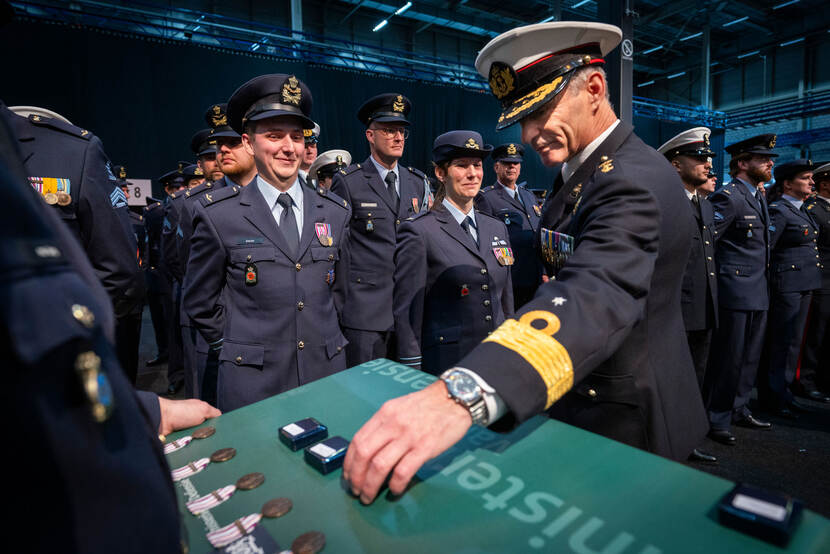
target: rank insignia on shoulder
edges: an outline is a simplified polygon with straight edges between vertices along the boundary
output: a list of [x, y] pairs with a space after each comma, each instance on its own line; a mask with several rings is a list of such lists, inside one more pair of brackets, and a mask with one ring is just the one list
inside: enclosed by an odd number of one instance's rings
[[769, 231], [771, 232], [775, 232], [776, 228], [776, 226], [774, 225], [770, 225], [769, 227]]
[[613, 159], [607, 159], [599, 164], [598, 168], [599, 168], [601, 172], [605, 173], [609, 172], [614, 169], [613, 163]]
[[713, 216], [715, 220], [724, 220], [724, 216], [720, 213], [721, 212], [715, 211]]
[[213, 202], [213, 200], [210, 194], [206, 193], [205, 196], [206, 200], [209, 202]]

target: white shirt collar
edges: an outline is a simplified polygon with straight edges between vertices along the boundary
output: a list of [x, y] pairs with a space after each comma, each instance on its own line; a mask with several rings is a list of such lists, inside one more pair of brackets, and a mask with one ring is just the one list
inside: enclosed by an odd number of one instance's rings
[[380, 175], [381, 179], [384, 183], [387, 175], [390, 171], [394, 172], [397, 178], [396, 181], [396, 188], [399, 188], [400, 178], [400, 174], [398, 169], [399, 165], [397, 162], [391, 170], [385, 167], [375, 160], [374, 156], [370, 155], [370, 159], [376, 168]]
[[687, 189], [684, 186], [684, 189], [683, 189], [686, 194], [688, 199], [690, 200], [694, 199], [693, 198], [696, 194], [695, 192], [691, 192]]
[[817, 197], [823, 199], [825, 202], [830, 203], [830, 198], [819, 195], [817, 195]]
[[[256, 183], [259, 189], [266, 201], [269, 210], [273, 211], [277, 203], [278, 198], [281, 193], [277, 188], [271, 185], [258, 174], [256, 178]], [[303, 206], [303, 195], [300, 183], [299, 178], [295, 178], [293, 185], [286, 191], [292, 199], [296, 207], [302, 214]]]
[[619, 124], [621, 120], [618, 119], [583, 149], [569, 160], [562, 164], [561, 171], [563, 183], [567, 182], [573, 175], [596, 149], [613, 131]]
[[784, 194], [783, 193], [782, 198], [786, 200], [795, 206], [796, 208], [800, 210], [802, 205], [803, 205], [803, 201], [795, 198], [791, 196]]
[[476, 222], [475, 215], [475, 211], [472, 207], [467, 214], [464, 213], [454, 205], [446, 198], [442, 199], [442, 203], [447, 209], [454, 218], [460, 225], [466, 217], [470, 217], [472, 221], [474, 227], [477, 227]]
[[512, 188], [505, 185], [504, 185], [497, 180], [497, 185], [503, 188], [511, 197], [515, 199], [517, 197], [518, 191], [518, 185], [516, 185], [516, 188]]

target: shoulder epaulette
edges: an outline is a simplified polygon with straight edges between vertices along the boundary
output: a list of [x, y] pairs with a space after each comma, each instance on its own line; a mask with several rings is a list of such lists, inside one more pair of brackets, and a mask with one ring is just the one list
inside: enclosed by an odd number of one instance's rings
[[813, 209], [815, 205], [814, 203], [810, 203], [807, 207], [807, 210], [811, 210]]
[[196, 196], [205, 191], [209, 191], [213, 188], [213, 184], [207, 181], [187, 191], [186, 196], [189, 198]]
[[155, 208], [156, 207], [161, 205], [160, 201], [155, 203], [151, 204], [148, 205], [144, 208], [145, 212], [149, 211]]
[[488, 185], [490, 186], [483, 187], [479, 192], [480, 194], [492, 192], [492, 191], [496, 190], [496, 189], [495, 185]]
[[329, 190], [322, 187], [317, 187], [316, 192], [317, 190], [318, 195], [323, 197], [333, 202], [342, 208], [348, 209], [348, 202], [334, 193]]
[[407, 167], [408, 170], [422, 179], [427, 179], [427, 178], [426, 174], [419, 169], [414, 167]]
[[432, 210], [426, 210], [420, 212], [413, 216], [406, 218], [405, 222], [406, 221], [414, 221], [419, 219], [427, 215], [428, 214], [432, 213]]
[[349, 175], [354, 173], [362, 167], [360, 163], [355, 163], [342, 170], [341, 168], [340, 173], [343, 175]]
[[93, 134], [89, 131], [55, 118], [49, 118], [34, 114], [30, 114], [28, 120], [33, 124], [40, 127], [47, 127], [64, 132], [71, 135], [87, 140], [92, 138]]
[[772, 202], [774, 203], [769, 204], [770, 209], [771, 208], [775, 207], [775, 208], [779, 207], [779, 204], [776, 202]]
[[207, 192], [201, 196], [201, 202], [203, 206], [208, 207], [216, 204], [221, 201], [239, 194], [241, 186], [235, 185], [231, 187], [224, 187], [211, 192]]

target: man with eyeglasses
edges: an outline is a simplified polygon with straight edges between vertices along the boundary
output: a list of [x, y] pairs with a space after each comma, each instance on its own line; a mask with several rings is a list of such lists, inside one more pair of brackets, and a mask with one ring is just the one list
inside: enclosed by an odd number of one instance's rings
[[392, 350], [393, 315], [392, 311], [394, 262], [398, 226], [409, 217], [427, 209], [429, 189], [424, 173], [411, 167], [404, 167], [398, 163], [403, 154], [410, 123], [407, 118], [412, 106], [409, 99], [398, 93], [387, 93], [370, 98], [358, 109], [358, 118], [366, 127], [365, 135], [370, 147], [370, 156], [362, 163], [353, 164], [335, 175], [331, 187], [332, 192], [347, 200], [354, 211], [350, 222], [351, 234], [347, 262], [349, 283], [341, 323], [347, 341], [346, 352], [348, 367], [378, 358], [396, 359]]

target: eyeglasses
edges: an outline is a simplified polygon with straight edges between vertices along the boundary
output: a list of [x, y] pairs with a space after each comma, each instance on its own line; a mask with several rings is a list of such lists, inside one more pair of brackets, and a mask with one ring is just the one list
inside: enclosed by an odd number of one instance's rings
[[407, 139], [410, 133], [409, 129], [405, 127], [380, 127], [372, 129], [372, 130], [381, 132], [384, 137], [388, 139], [394, 138], [400, 133], [403, 139]]

